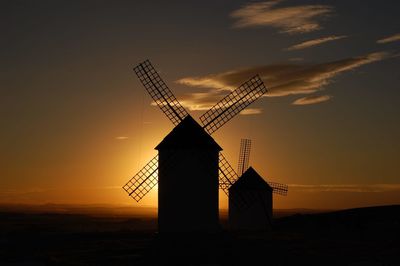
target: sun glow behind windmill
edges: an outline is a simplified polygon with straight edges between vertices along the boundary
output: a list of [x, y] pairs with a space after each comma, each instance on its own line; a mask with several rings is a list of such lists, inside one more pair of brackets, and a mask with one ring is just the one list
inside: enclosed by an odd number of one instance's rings
[[[159, 182], [159, 204], [158, 209], [159, 231], [188, 231], [192, 230], [213, 231], [218, 225], [218, 186], [228, 195], [230, 186], [236, 182], [238, 176], [221, 152], [221, 148], [216, 144], [211, 135], [241, 111], [264, 94], [267, 90], [258, 75], [251, 78], [221, 100], [200, 117], [201, 125], [196, 122], [181, 105], [153, 67], [150, 61], [146, 60], [135, 67], [134, 71], [143, 85], [154, 101], [176, 127], [172, 130], [157, 147], [159, 154], [152, 159], [131, 179], [124, 185], [124, 189], [134, 200], [139, 201]], [[184, 204], [188, 202], [199, 209], [178, 209], [177, 204]], [[184, 220], [188, 217], [192, 218], [192, 223], [180, 224], [180, 219]], [[246, 203], [238, 201], [241, 205]]]

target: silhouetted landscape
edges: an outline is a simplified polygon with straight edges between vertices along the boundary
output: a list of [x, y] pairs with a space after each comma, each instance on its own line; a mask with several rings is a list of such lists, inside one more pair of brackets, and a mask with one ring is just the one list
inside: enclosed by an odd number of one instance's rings
[[400, 74], [400, 1], [271, 0], [167, 1], [86, 0], [82, 1], [54, 0], [1, 0], [0, 85], [0, 115], [2, 123], [0, 134], [0, 266], [203, 265], [293, 265], [400, 266], [400, 186], [398, 165], [400, 156]]
[[373, 207], [326, 212], [309, 210], [277, 210], [274, 220], [274, 231], [270, 233], [228, 232], [225, 212], [221, 213], [223, 231], [218, 236], [175, 236], [164, 239], [157, 235], [157, 221], [155, 213], [150, 212], [155, 209], [142, 210], [149, 215], [135, 215], [136, 208], [121, 207], [124, 212], [113, 206], [93, 206], [43, 205], [39, 206], [19, 205], [8, 206], [2, 205], [0, 215], [0, 265], [191, 265], [400, 265], [400, 205]]

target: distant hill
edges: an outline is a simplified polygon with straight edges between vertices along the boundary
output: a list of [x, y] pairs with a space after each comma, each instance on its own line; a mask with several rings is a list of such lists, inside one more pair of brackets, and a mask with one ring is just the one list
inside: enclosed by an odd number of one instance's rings
[[400, 205], [392, 205], [388, 206], [382, 206], [359, 208], [349, 209], [324, 213], [304, 214], [297, 214], [280, 218], [274, 220], [274, 228], [278, 231], [311, 233], [315, 233], [319, 234], [323, 233], [342, 234], [340, 233], [351, 234], [356, 234], [360, 235], [367, 234], [377, 236], [392, 236], [397, 234], [400, 238]]
[[139, 207], [130, 206], [107, 204], [43, 204], [39, 205], [19, 204], [0, 204], [0, 212], [34, 213], [45, 213], [68, 214], [81, 214], [94, 216], [127, 217], [156, 217], [157, 213], [157, 208], [153, 207], [145, 207], [147, 206]]

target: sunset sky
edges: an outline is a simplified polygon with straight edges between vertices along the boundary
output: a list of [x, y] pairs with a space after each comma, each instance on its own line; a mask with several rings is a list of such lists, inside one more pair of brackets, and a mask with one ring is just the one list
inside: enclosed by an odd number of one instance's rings
[[[42, 0], [34, 1], [6, 0], [1, 2], [0, 15], [1, 28], [0, 105], [1, 128], [0, 135], [0, 203], [18, 203], [129, 204], [133, 206], [156, 206], [157, 192], [156, 188], [138, 204], [128, 196], [121, 187], [156, 154], [154, 148], [174, 126], [157, 107], [151, 105], [152, 100], [134, 74], [133, 67], [147, 58], [151, 61], [175, 95], [195, 119], [242, 82], [258, 73], [269, 90], [267, 94], [229, 122], [213, 135], [236, 170], [241, 137], [253, 140], [250, 163], [265, 180], [289, 184], [288, 197], [275, 196], [274, 208], [310, 208], [331, 209], [400, 203], [400, 18], [400, 2], [396, 0], [372, 1], [292, 1], [288, 0], [266, 1], [80, 1]], [[226, 208], [226, 196], [221, 193], [220, 206]]]

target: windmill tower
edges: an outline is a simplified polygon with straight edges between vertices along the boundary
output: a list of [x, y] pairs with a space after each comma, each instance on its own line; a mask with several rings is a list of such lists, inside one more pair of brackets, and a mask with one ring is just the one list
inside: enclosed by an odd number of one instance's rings
[[[251, 78], [221, 100], [200, 117], [201, 125], [194, 120], [182, 106], [161, 78], [150, 62], [146, 60], [135, 67], [134, 71], [143, 85], [154, 101], [176, 127], [169, 133], [157, 147], [158, 154], [122, 187], [134, 199], [138, 202], [158, 183], [159, 192], [158, 213], [158, 219], [159, 233], [173, 233], [198, 232], [213, 233], [219, 231], [218, 200], [218, 186], [228, 195], [228, 189], [238, 178], [236, 173], [221, 152], [222, 148], [215, 142], [211, 135], [250, 104], [260, 97], [267, 91], [258, 75]], [[246, 204], [242, 201], [238, 200], [237, 205]]]
[[[199, 231], [214, 232], [218, 230], [218, 222], [219, 218], [218, 207], [218, 155], [222, 148], [203, 129], [189, 114], [164, 139], [156, 148], [158, 151], [158, 157], [160, 170], [158, 176], [158, 226], [160, 232], [195, 231]], [[173, 158], [174, 164], [169, 166], [170, 158]]]
[[[251, 148], [251, 140], [247, 139], [242, 139], [241, 141], [238, 168], [239, 179], [229, 188], [229, 225], [232, 230], [261, 231], [266, 231], [271, 230], [273, 213], [273, 193], [275, 193], [286, 196], [288, 189], [287, 185], [271, 182], [266, 182], [252, 167], [248, 168]], [[238, 208], [235, 203], [237, 197], [244, 197], [249, 204], [248, 209]]]

